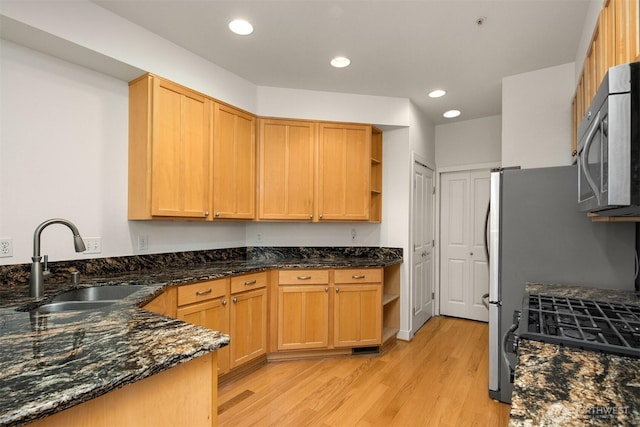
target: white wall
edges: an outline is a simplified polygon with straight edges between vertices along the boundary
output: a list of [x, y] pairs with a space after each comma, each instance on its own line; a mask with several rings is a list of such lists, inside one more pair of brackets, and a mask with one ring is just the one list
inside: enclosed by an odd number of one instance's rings
[[528, 168], [567, 165], [571, 164], [571, 104], [575, 86], [574, 62], [553, 67], [503, 78], [502, 85], [502, 166], [520, 166]]
[[483, 118], [463, 121], [435, 126], [435, 157], [438, 168], [467, 165], [490, 163], [500, 163], [501, 157], [502, 117], [499, 115]]
[[40, 222], [53, 217], [67, 218], [77, 225], [84, 237], [102, 237], [102, 253], [98, 255], [76, 254], [73, 249], [70, 231], [60, 224], [49, 227], [42, 233], [42, 253], [49, 254], [52, 261], [66, 259], [129, 255], [140, 252], [133, 243], [138, 234], [149, 236], [149, 253], [210, 248], [243, 246], [245, 238], [244, 226], [237, 224], [203, 224], [184, 222], [127, 222], [128, 83], [0, 39], [0, 237], [13, 239], [14, 257], [0, 259], [0, 264], [30, 263], [33, 232]]

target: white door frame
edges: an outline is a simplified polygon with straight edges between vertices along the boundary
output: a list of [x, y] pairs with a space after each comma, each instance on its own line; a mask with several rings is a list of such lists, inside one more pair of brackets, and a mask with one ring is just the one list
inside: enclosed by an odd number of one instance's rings
[[441, 237], [440, 231], [441, 223], [441, 181], [443, 173], [468, 171], [472, 171], [482, 169], [489, 169], [502, 167], [500, 162], [463, 165], [438, 168], [436, 172], [436, 198], [435, 202], [436, 206], [435, 218], [436, 228], [435, 238], [436, 242], [434, 249], [435, 253], [434, 265], [435, 275], [435, 280], [434, 284], [435, 292], [435, 315], [441, 315], [440, 299], [441, 277], [440, 265], [441, 259], [441, 249], [440, 251]]
[[[415, 204], [413, 186], [413, 179], [415, 172], [415, 164], [419, 163], [425, 166], [434, 172], [434, 186], [437, 175], [435, 166], [425, 158], [413, 150], [411, 153], [411, 169], [410, 173], [411, 181], [409, 216], [409, 245], [408, 249], [409, 281], [409, 289], [408, 296], [409, 302], [408, 306], [410, 311], [413, 306], [414, 283], [413, 262], [413, 252], [414, 238], [413, 234], [414, 214], [414, 206]], [[434, 308], [434, 315], [439, 313], [439, 308], [437, 298], [438, 297], [436, 284], [435, 265], [432, 280], [432, 284], [435, 293]], [[415, 332], [412, 322], [414, 316], [410, 315], [409, 339], [412, 339], [416, 331]], [[436, 235], [439, 235], [437, 225], [436, 218], [434, 215], [434, 240], [438, 241]], [[437, 215], [437, 201], [434, 199], [434, 208]], [[436, 257], [437, 253], [434, 253], [433, 262], [436, 263]], [[435, 245], [433, 250], [437, 252], [437, 245]]]

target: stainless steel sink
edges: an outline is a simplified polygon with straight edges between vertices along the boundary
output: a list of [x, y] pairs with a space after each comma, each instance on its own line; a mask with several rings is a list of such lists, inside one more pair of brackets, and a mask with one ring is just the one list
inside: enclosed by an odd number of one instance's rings
[[104, 300], [100, 301], [63, 301], [51, 302], [38, 307], [34, 311], [42, 313], [47, 313], [67, 311], [76, 311], [89, 310], [101, 308], [111, 305], [117, 302], [116, 300]]
[[86, 288], [80, 288], [71, 290], [55, 296], [47, 303], [25, 311], [34, 311], [44, 313], [67, 311], [93, 310], [109, 306], [123, 299], [137, 291], [145, 287], [145, 285], [116, 285], [112, 286], [98, 286]]
[[145, 287], [144, 285], [116, 285], [112, 286], [99, 286], [84, 288], [80, 288], [68, 291], [56, 296], [52, 300], [52, 302], [60, 302], [65, 301], [76, 302], [99, 301], [107, 301], [120, 300]]

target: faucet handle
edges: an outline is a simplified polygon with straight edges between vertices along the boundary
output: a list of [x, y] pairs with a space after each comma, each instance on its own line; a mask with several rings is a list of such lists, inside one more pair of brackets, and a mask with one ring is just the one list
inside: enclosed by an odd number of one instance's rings
[[48, 255], [44, 255], [43, 258], [43, 275], [47, 275], [51, 273], [50, 272], [48, 268]]

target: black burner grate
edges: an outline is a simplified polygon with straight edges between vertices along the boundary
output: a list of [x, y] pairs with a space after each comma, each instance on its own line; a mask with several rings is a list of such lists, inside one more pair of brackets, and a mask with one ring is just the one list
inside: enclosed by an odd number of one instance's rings
[[540, 341], [640, 358], [640, 306], [620, 303], [607, 302], [565, 297], [531, 294], [525, 297], [519, 333], [519, 337]]

